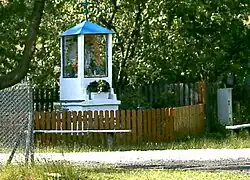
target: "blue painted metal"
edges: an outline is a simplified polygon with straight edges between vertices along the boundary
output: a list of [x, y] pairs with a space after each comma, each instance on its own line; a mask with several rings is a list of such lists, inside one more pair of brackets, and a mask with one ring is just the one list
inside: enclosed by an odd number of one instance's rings
[[79, 35], [85, 35], [102, 34], [114, 34], [114, 32], [108, 29], [96, 24], [89, 21], [85, 21], [67, 30], [61, 34], [60, 35], [60, 36], [64, 36]]

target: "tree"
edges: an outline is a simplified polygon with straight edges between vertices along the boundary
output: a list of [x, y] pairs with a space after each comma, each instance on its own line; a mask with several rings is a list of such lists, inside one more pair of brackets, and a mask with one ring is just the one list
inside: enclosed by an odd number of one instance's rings
[[[21, 58], [17, 60], [17, 65], [11, 71], [6, 73], [6, 74], [0, 76], [0, 89], [3, 89], [14, 85], [20, 82], [27, 74], [29, 70], [31, 60], [34, 47], [35, 46], [36, 38], [41, 20], [44, 8], [45, 2], [45, 0], [35, 0], [33, 4], [33, 9], [32, 11], [31, 18], [29, 26], [27, 30], [28, 31], [26, 40], [23, 52]], [[5, 5], [1, 4], [1, 8], [6, 10], [13, 5], [14, 2], [9, 2], [9, 4], [7, 3], [6, 7], [2, 7]], [[4, 12], [2, 12], [3, 14], [4, 16]]]
[[[179, 81], [196, 81], [201, 80], [216, 81], [218, 76], [231, 72], [235, 72], [238, 76], [244, 77], [248, 75], [248, 59], [250, 58], [249, 43], [249, 26], [242, 22], [249, 13], [248, 5], [248, 1], [244, 0], [217, 1], [205, 0], [171, 0], [167, 1], [161, 0], [97, 0], [99, 1], [89, 0], [90, 4], [89, 15], [89, 20], [106, 27], [115, 31], [113, 51], [113, 80], [115, 87], [123, 87], [129, 85], [136, 87], [142, 86], [144, 84], [159, 82], [169, 83]], [[59, 74], [54, 71], [55, 66], [60, 66], [60, 51], [58, 34], [84, 20], [84, 16], [81, 8], [79, 4], [81, 0], [57, 0], [55, 1], [48, 1], [45, 6], [43, 19], [41, 23], [33, 58], [31, 62], [30, 73], [36, 85], [42, 87], [53, 87], [58, 82]], [[11, 24], [19, 23], [17, 25], [27, 24], [27, 18], [30, 14], [25, 12], [22, 14], [17, 14], [18, 18], [11, 20]], [[7, 62], [1, 67], [3, 61], [0, 56], [0, 74], [6, 73], [11, 67], [15, 67], [18, 61], [14, 63]], [[2, 45], [4, 50], [3, 54], [14, 59], [13, 55], [20, 56], [20, 52], [9, 53], [8, 49], [15, 49]], [[4, 17], [0, 16], [7, 21], [0, 21], [7, 26], [9, 21], [8, 16]], [[22, 41], [24, 32], [23, 35], [15, 38]], [[22, 43], [13, 41], [14, 45]], [[10, 38], [6, 38], [4, 42], [8, 42]], [[2, 29], [7, 30], [5, 25]]]

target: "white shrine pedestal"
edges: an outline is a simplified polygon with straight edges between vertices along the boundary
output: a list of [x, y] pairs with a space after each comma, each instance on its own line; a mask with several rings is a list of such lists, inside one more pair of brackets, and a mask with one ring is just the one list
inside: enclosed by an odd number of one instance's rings
[[119, 106], [121, 102], [120, 101], [110, 100], [106, 100], [105, 102], [100, 100], [101, 101], [94, 100], [96, 101], [90, 102], [92, 101], [87, 102], [83, 101], [84, 102], [62, 102], [61, 105], [62, 105], [64, 110], [73, 111], [92, 111], [94, 114], [94, 111], [104, 111], [108, 110], [109, 111], [114, 110], [118, 110]]
[[115, 32], [87, 20], [67, 30], [60, 34], [61, 42], [61, 65], [60, 88], [60, 102], [54, 105], [61, 107], [56, 109], [71, 111], [106, 111], [117, 110], [122, 101], [117, 100], [117, 97], [112, 86], [112, 36]]
[[92, 91], [90, 98], [85, 101], [62, 101], [59, 103], [54, 104], [57, 106], [61, 106], [61, 110], [74, 111], [92, 111], [93, 114], [95, 110], [96, 111], [99, 111], [97, 112], [103, 111], [103, 112], [107, 110], [108, 111], [115, 110], [113, 111], [118, 110], [119, 106], [121, 103], [121, 101], [117, 100], [116, 95], [117, 94], [110, 94], [109, 92], [93, 93]]

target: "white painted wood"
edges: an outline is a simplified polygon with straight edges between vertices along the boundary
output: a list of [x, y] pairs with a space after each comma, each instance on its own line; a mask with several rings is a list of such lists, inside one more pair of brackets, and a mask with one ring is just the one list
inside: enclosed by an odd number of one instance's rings
[[[92, 111], [94, 117], [94, 111], [98, 111], [98, 113], [101, 111], [106, 111], [106, 110], [110, 112], [112, 109], [113, 111], [118, 110], [118, 108], [120, 103], [121, 102], [113, 99], [103, 100], [99, 99], [99, 100], [86, 101], [82, 102], [66, 102], [62, 103], [63, 107], [69, 111]], [[113, 115], [116, 116], [116, 114]]]
[[104, 101], [109, 98], [109, 92], [97, 93], [99, 92], [92, 92], [91, 95], [91, 99], [94, 100], [104, 100]]
[[110, 85], [112, 85], [112, 38], [112, 34], [108, 34], [107, 37], [108, 50], [107, 54], [108, 52], [108, 77], [111, 77], [110, 80]]
[[[60, 101], [61, 101], [58, 105], [60, 104], [66, 109], [70, 111], [86, 111], [90, 110], [93, 111], [118, 110], [118, 108], [121, 103], [117, 98], [112, 87], [112, 34], [106, 35], [107, 55], [107, 60], [108, 66], [107, 64], [108, 77], [84, 77], [84, 57], [85, 53], [84, 48], [84, 35], [79, 35], [77, 39], [78, 51], [78, 78], [63, 78], [63, 51], [62, 53], [63, 38], [61, 40], [61, 66], [60, 89]], [[90, 99], [89, 93], [87, 92], [87, 88], [90, 83], [96, 81], [100, 80], [104, 80], [109, 83], [111, 87], [110, 91], [110, 95], [107, 95], [107, 92], [102, 92], [99, 94], [93, 94], [93, 97]], [[68, 39], [70, 37], [63, 37]]]
[[81, 92], [80, 79], [78, 78], [62, 78], [60, 82], [60, 99], [61, 101], [66, 100], [84, 100], [83, 97], [82, 90]]
[[177, 90], [180, 91], [180, 105], [182, 106], [184, 105], [183, 101], [184, 103], [184, 91], [183, 93], [184, 90], [183, 85], [185, 84], [181, 83], [180, 84], [180, 89]]
[[68, 133], [128, 133], [133, 131], [131, 130], [117, 130], [113, 129], [107, 130], [94, 130], [88, 129], [90, 130], [33, 130], [33, 133], [52, 133], [50, 134], [59, 133], [61, 134], [62, 132], [63, 134]]
[[[61, 68], [60, 68], [61, 73], [60, 73], [60, 81], [61, 81], [62, 78], [63, 77], [63, 38], [60, 38], [60, 51], [61, 51]], [[60, 82], [61, 83], [61, 82]]]
[[220, 89], [217, 89], [217, 106], [218, 118], [221, 124], [226, 125], [232, 124], [232, 88], [224, 88]]
[[189, 93], [189, 88], [188, 84], [184, 84], [185, 86], [185, 96], [184, 94], [185, 100], [185, 106], [188, 106], [189, 104], [189, 96], [190, 98]]
[[[84, 35], [80, 35], [79, 37], [78, 35], [78, 74], [80, 79], [84, 78]], [[82, 81], [80, 82], [82, 83]], [[82, 84], [81, 85], [82, 88]]]
[[250, 127], [250, 124], [242, 124], [240, 125], [236, 125], [228, 126], [224, 127], [229, 130], [239, 129], [244, 128]]

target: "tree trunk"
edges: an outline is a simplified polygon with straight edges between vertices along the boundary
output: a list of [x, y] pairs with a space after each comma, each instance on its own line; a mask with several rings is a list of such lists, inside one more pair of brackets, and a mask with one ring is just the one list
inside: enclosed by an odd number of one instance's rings
[[22, 58], [20, 62], [18, 64], [13, 71], [10, 72], [5, 75], [0, 76], [0, 89], [3, 89], [14, 85], [18, 83], [22, 80], [24, 79], [27, 74], [28, 73], [31, 60], [33, 53], [33, 47], [35, 46], [36, 38], [39, 28], [40, 25], [43, 12], [45, 3], [45, 0], [35, 0], [31, 17], [31, 20], [28, 29], [28, 33]]

